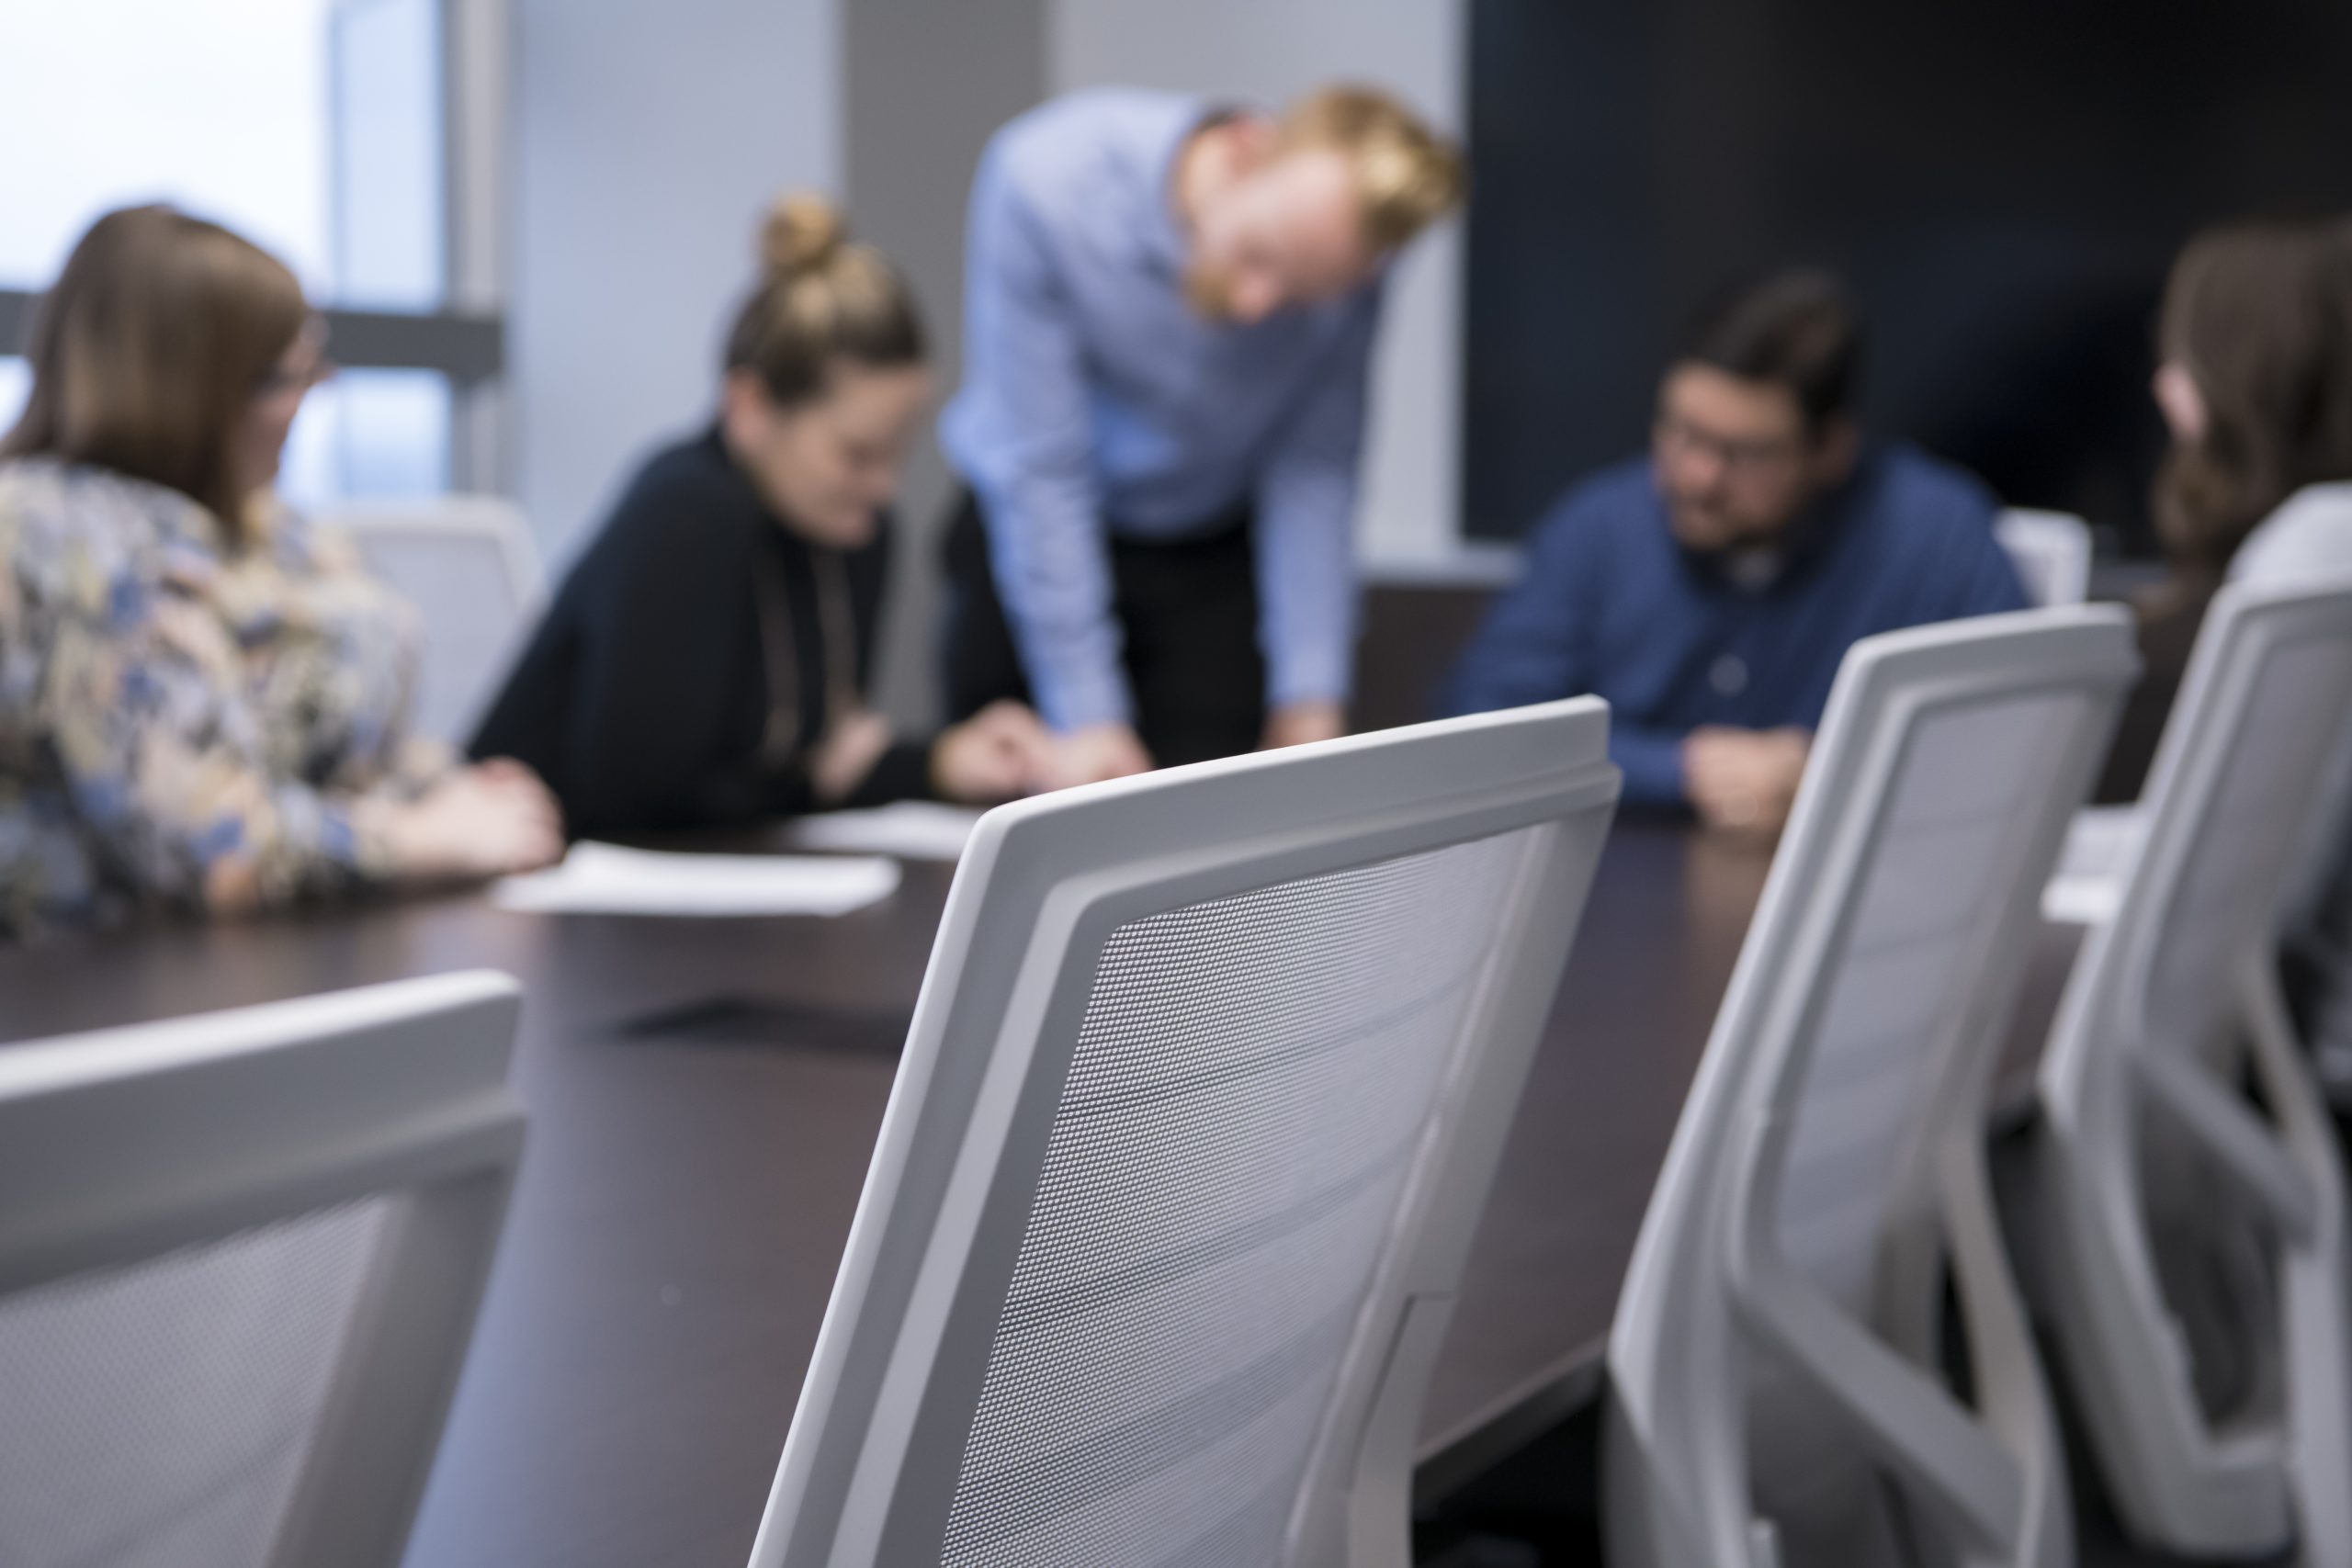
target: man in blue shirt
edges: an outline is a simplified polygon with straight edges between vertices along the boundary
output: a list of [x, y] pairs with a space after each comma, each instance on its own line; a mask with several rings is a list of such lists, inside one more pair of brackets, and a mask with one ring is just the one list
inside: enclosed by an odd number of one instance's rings
[[1169, 93], [1100, 89], [1056, 99], [1006, 125], [984, 152], [969, 210], [965, 382], [942, 418], [943, 446], [970, 491], [949, 534], [948, 695], [956, 717], [1004, 697], [1030, 697], [1060, 737], [1061, 783], [1340, 733], [1351, 671], [1356, 593], [1351, 547], [1368, 367], [1386, 259], [1460, 199], [1460, 155], [1388, 98], [1363, 89], [1328, 89], [1276, 118]]
[[1733, 296], [1702, 318], [1662, 382], [1650, 456], [1607, 469], [1572, 489], [1533, 531], [1523, 580], [1497, 604], [1462, 660], [1450, 694], [1453, 712], [1483, 711], [1592, 692], [1611, 703], [1611, 754], [1623, 771], [1628, 801], [1688, 805], [1709, 823], [1769, 833], [1784, 823], [1838, 663], [1855, 640], [1897, 627], [2025, 607], [2019, 582], [1993, 533], [1996, 500], [1974, 478], [1904, 446], [1864, 445], [1850, 409], [1860, 336], [1855, 312], [1838, 282], [1820, 274], [1790, 272]]

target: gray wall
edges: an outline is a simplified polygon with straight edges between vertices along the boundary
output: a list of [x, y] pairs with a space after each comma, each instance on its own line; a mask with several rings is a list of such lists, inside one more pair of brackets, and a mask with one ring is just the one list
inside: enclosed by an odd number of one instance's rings
[[[967, 194], [981, 148], [997, 126], [1036, 102], [1044, 93], [1046, 46], [1045, 0], [853, 0], [843, 13], [846, 195], [857, 231], [899, 261], [922, 300], [943, 399], [956, 384], [961, 360], [963, 239]], [[906, 478], [899, 511], [898, 553], [877, 693], [884, 709], [905, 728], [928, 726], [937, 717], [938, 534], [953, 485], [928, 425]]]
[[719, 345], [727, 316], [752, 279], [755, 227], [770, 197], [786, 187], [839, 188], [840, 62], [837, 0], [515, 0], [514, 19], [515, 175], [510, 277], [514, 487], [552, 560], [560, 565], [650, 446], [696, 425], [715, 411]]

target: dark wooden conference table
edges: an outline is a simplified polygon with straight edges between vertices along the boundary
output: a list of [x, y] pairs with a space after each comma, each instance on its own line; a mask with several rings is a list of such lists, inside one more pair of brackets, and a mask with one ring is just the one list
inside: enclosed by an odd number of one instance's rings
[[[478, 965], [511, 972], [528, 990], [513, 1077], [529, 1115], [529, 1141], [499, 1259], [408, 1559], [419, 1568], [640, 1568], [654, 1563], [739, 1568], [747, 1555], [826, 1303], [949, 880], [947, 867], [910, 863], [902, 888], [885, 903], [839, 919], [688, 920], [511, 913], [475, 895], [241, 926], [152, 930], [0, 954], [0, 1040], [16, 1040]], [[1669, 822], [1625, 819], [1614, 831], [1469, 1265], [1451, 1337], [1430, 1393], [1419, 1487], [1435, 1495], [1535, 1434], [1591, 1393], [1615, 1297], [1647, 1197], [1769, 866], [1767, 852]]]

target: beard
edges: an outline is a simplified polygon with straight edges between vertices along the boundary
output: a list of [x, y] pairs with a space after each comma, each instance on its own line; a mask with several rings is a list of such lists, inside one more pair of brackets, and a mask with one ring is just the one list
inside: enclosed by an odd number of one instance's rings
[[1763, 523], [1736, 518], [1711, 506], [1677, 501], [1670, 496], [1665, 498], [1671, 533], [1683, 549], [1696, 556], [1713, 558], [1758, 548], [1775, 548], [1786, 546], [1791, 530], [1790, 518]]
[[1230, 297], [1230, 277], [1223, 269], [1196, 262], [1187, 267], [1182, 279], [1183, 295], [1190, 308], [1209, 321], [1221, 324], [1228, 323], [1234, 319]]

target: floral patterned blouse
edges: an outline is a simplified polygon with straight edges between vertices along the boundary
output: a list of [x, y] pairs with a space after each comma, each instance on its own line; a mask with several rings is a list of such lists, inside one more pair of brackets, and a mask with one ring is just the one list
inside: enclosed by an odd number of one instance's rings
[[419, 633], [413, 610], [359, 571], [354, 554], [283, 511], [266, 518], [251, 546], [232, 550], [215, 515], [178, 492], [97, 468], [38, 457], [0, 462], [0, 937], [106, 924], [153, 909], [199, 910], [224, 895], [264, 907], [364, 887], [389, 874], [389, 852], [366, 801], [410, 798], [450, 766], [446, 751], [403, 736]]

